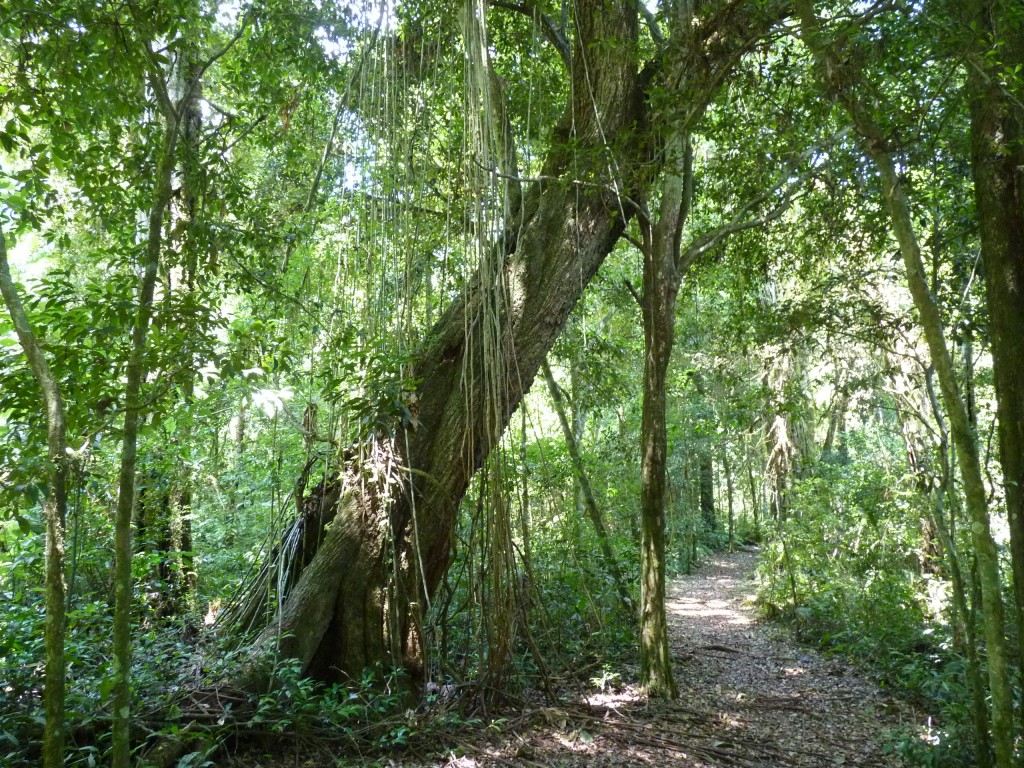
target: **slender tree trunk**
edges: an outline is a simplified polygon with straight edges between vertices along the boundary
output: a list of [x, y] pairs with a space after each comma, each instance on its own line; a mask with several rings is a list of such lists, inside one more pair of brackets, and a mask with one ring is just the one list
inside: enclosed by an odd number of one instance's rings
[[[988, 720], [987, 689], [978, 656], [975, 625], [967, 598], [967, 587], [951, 527], [945, 520], [946, 499], [955, 500], [956, 491], [950, 482], [953, 470], [950, 455], [948, 429], [933, 387], [931, 371], [926, 372], [923, 384], [914, 384], [898, 361], [891, 360], [893, 390], [907, 402], [908, 408], [896, 411], [904, 443], [908, 466], [918, 492], [927, 502], [927, 513], [923, 522], [934, 531], [939, 543], [938, 556], [943, 557], [950, 577], [953, 613], [954, 645], [967, 659], [967, 682], [971, 692], [973, 724], [975, 729], [976, 759], [979, 768], [991, 768], [992, 759]], [[927, 426], [925, 414], [929, 409], [932, 413], [939, 439], [937, 450], [940, 469], [938, 478], [930, 466], [928, 447], [922, 444], [920, 435], [908, 413], [913, 413]], [[948, 508], [954, 516], [959, 503], [951, 501]]]
[[[196, 52], [190, 50], [183, 68], [182, 88], [184, 99], [181, 110], [181, 135], [182, 139], [181, 176], [182, 220], [184, 224], [184, 289], [190, 294], [194, 293], [199, 275], [202, 244], [197, 224], [206, 193], [201, 154], [202, 146], [201, 77]], [[193, 553], [191, 514], [194, 484], [190, 459], [191, 444], [187, 433], [182, 443], [186, 446], [186, 454], [174, 478], [168, 525], [169, 552], [164, 576], [171, 589], [171, 607], [176, 614], [184, 609], [197, 582]], [[192, 424], [196, 377], [195, 356], [190, 350], [183, 370], [182, 400], [187, 413], [187, 423]]]
[[[979, 768], [991, 768], [993, 759], [991, 741], [988, 728], [987, 688], [982, 671], [979, 655], [975, 617], [967, 598], [967, 584], [964, 578], [953, 532], [959, 503], [956, 489], [951, 481], [953, 471], [948, 429], [935, 392], [931, 374], [927, 372], [925, 382], [928, 399], [940, 436], [939, 456], [941, 464], [941, 481], [932, 493], [933, 503], [930, 507], [932, 521], [940, 543], [947, 557], [952, 584], [952, 592], [955, 617], [961, 624], [967, 660], [967, 676], [972, 698], [972, 712], [976, 742], [976, 757]], [[949, 506], [951, 523], [947, 525], [944, 513], [945, 499], [951, 500]]]
[[702, 518], [708, 531], [713, 532], [717, 530], [717, 517], [714, 493], [714, 470], [713, 459], [710, 450], [703, 450], [699, 459], [699, 501]]
[[532, 523], [529, 492], [530, 472], [527, 451], [527, 412], [525, 405], [521, 410], [520, 453], [521, 493], [520, 510], [521, 533], [523, 548], [523, 560], [527, 575], [531, 577], [524, 594], [524, 600], [528, 603], [530, 599], [530, 592], [533, 588], [531, 532]]
[[768, 502], [773, 519], [780, 524], [784, 523], [788, 516], [788, 493], [791, 464], [794, 454], [792, 444], [790, 440], [787, 419], [782, 413], [776, 413], [766, 425], [766, 443], [769, 448], [766, 466]]
[[[674, 341], [676, 299], [682, 277], [688, 266], [682, 263], [681, 237], [692, 199], [693, 187], [693, 153], [689, 134], [669, 130], [662, 139], [666, 161], [657, 221], [643, 223], [644, 245], [642, 308], [644, 335], [644, 381], [641, 428], [641, 583], [640, 645], [641, 684], [649, 695], [672, 698], [678, 695], [672, 669], [665, 605], [665, 514], [667, 502], [666, 378]], [[684, 30], [692, 15], [692, 8], [677, 20]]]
[[675, 309], [678, 281], [674, 275], [672, 243], [656, 237], [647, 251], [658, 255], [645, 255], [643, 307], [645, 344], [645, 366], [642, 416], [641, 459], [641, 683], [650, 695], [676, 698], [677, 690], [673, 677], [665, 610], [665, 520], [667, 443], [666, 420], [666, 377], [674, 333]]
[[45, 721], [43, 751], [43, 768], [58, 768], [64, 765], [64, 713], [65, 669], [64, 642], [65, 618], [64, 535], [66, 516], [68, 463], [66, 425], [63, 404], [59, 386], [50, 369], [45, 356], [26, 314], [9, 269], [5, 234], [0, 230], [0, 290], [32, 372], [42, 392], [44, 412], [46, 419], [49, 463], [48, 494], [44, 503], [45, 537], [45, 645], [44, 696]]
[[667, 367], [672, 345], [675, 300], [677, 283], [671, 275], [653, 276], [660, 268], [650, 263], [652, 258], [645, 259], [644, 319], [645, 343], [645, 366], [641, 450], [641, 681], [649, 695], [676, 698], [677, 691], [673, 677], [665, 610], [665, 508], [667, 437], [665, 420]]
[[759, 542], [761, 538], [760, 523], [760, 518], [761, 500], [758, 491], [758, 487], [753, 468], [754, 466], [754, 460], [748, 455], [746, 458], [746, 465], [748, 486], [750, 497], [750, 508], [752, 516], [752, 521], [755, 540]]
[[900, 247], [907, 275], [908, 284], [939, 381], [942, 401], [947, 410], [953, 442], [958, 452], [980, 581], [989, 664], [989, 682], [992, 699], [992, 729], [997, 768], [1010, 768], [1013, 763], [1012, 694], [997, 549], [992, 535], [976, 435], [971, 425], [945, 338], [941, 315], [928, 285], [907, 196], [896, 168], [888, 138], [872, 116], [878, 105], [874, 101], [868, 106], [862, 90], [853, 91], [852, 84], [864, 84], [861, 73], [852, 69], [848, 62], [856, 58], [838, 53], [824, 37], [811, 0], [797, 0], [804, 39], [818, 61], [820, 72], [830, 94], [845, 107], [869, 157], [879, 170], [882, 196], [887, 206], [893, 233]]
[[822, 446], [821, 452], [823, 456], [828, 457], [832, 456], [837, 436], [841, 434], [841, 428], [845, 418], [846, 411], [849, 406], [850, 396], [849, 390], [845, 384], [841, 384], [835, 396], [834, 403], [829, 414], [829, 423], [825, 439]]
[[956, 374], [945, 341], [942, 323], [938, 308], [927, 286], [924, 269], [913, 228], [910, 209], [891, 156], [881, 148], [868, 151], [880, 169], [883, 194], [889, 207], [893, 228], [901, 247], [909, 285], [938, 377], [943, 401], [948, 413], [954, 443], [957, 448], [969, 515], [982, 595], [986, 641], [989, 659], [989, 683], [992, 699], [992, 728], [997, 767], [1008, 768], [1013, 764], [1013, 744], [1012, 695], [997, 549], [992, 534], [976, 434], [970, 423], [966, 407], [960, 396]]
[[[990, 323], [991, 348], [997, 402], [1000, 454], [1010, 535], [1010, 545], [1016, 607], [1015, 616], [1018, 638], [1018, 667], [1024, 672], [1024, 171], [1024, 112], [1002, 84], [1002, 65], [1024, 65], [1024, 30], [1019, 19], [1013, 22], [1010, 15], [1017, 4], [1003, 0], [969, 0], [962, 5], [967, 23], [964, 29], [973, 29], [977, 37], [972, 43], [966, 73], [966, 86], [971, 118], [971, 160]], [[998, 49], [1001, 62], [990, 54]]]
[[735, 492], [731, 461], [729, 459], [727, 446], [723, 446], [722, 453], [722, 466], [725, 476], [726, 484], [728, 515], [728, 541], [729, 551], [733, 552], [735, 548], [735, 525], [734, 498]]
[[542, 364], [541, 369], [555, 408], [582, 494], [584, 505], [599, 541], [605, 565], [614, 582], [621, 606], [627, 614], [632, 613], [632, 601], [616, 557], [613, 550], [604, 517], [595, 497], [581, 456], [576, 438], [568, 420], [561, 391], [554, 378], [546, 358]]
[[142, 386], [147, 373], [145, 354], [161, 251], [163, 218], [170, 199], [179, 121], [169, 117], [165, 129], [149, 217], [147, 243], [128, 363], [126, 371], [125, 410], [119, 479], [119, 491], [115, 522], [115, 606], [113, 640], [113, 671], [114, 685], [112, 691], [113, 724], [112, 735], [112, 768], [128, 768], [130, 763], [130, 667], [131, 663], [130, 624], [132, 597], [132, 515], [135, 499], [135, 478], [139, 419], [143, 408]]
[[[577, 445], [582, 441], [585, 432], [588, 415], [586, 409], [581, 403], [581, 398], [575, 396], [571, 403], [571, 425], [572, 433]], [[585, 511], [585, 501], [581, 485], [577, 482], [574, 486], [574, 506], [578, 518], [582, 518]], [[574, 393], [578, 391], [578, 373], [575, 365], [570, 365], [570, 387]]]

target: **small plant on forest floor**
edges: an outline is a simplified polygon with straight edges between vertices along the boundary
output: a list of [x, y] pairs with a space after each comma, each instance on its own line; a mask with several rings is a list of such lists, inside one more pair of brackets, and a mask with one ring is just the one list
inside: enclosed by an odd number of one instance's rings
[[274, 732], [314, 732], [327, 728], [337, 728], [351, 730], [369, 727], [376, 723], [383, 725], [402, 712], [402, 706], [405, 700], [402, 684], [402, 672], [398, 670], [385, 674], [378, 668], [366, 669], [358, 686], [350, 687], [340, 684], [324, 686], [303, 675], [300, 664], [294, 660], [280, 663], [275, 671], [273, 690], [259, 696], [251, 722], [265, 724]]
[[590, 682], [603, 693], [609, 690], [617, 689], [621, 683], [621, 675], [617, 672], [612, 671], [608, 665], [604, 665], [599, 675], [591, 678]]
[[934, 727], [930, 720], [926, 729], [905, 729], [895, 732], [890, 732], [885, 735], [887, 753], [899, 756], [905, 764], [922, 768], [957, 768], [978, 764], [971, 745], [971, 739], [965, 736], [959, 724], [949, 728]]

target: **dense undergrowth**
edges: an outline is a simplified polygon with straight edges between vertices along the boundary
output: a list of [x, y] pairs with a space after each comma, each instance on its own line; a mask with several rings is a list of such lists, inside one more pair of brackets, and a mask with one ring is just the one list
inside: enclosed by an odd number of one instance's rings
[[[575, 507], [569, 466], [553, 445], [536, 445], [524, 457], [537, 501], [530, 512], [534, 532], [528, 561], [518, 561], [515, 580], [495, 588], [486, 559], [457, 558], [431, 614], [432, 654], [426, 690], [411, 700], [407, 683], [398, 672], [378, 669], [346, 684], [324, 685], [304, 678], [290, 662], [278, 665], [273, 688], [229, 706], [220, 723], [214, 720], [188, 734], [183, 766], [201, 766], [225, 739], [237, 738], [235, 714], [244, 719], [251, 738], [328, 738], [340, 750], [416, 750], [531, 700], [573, 693], [575, 682], [609, 675], [628, 680], [635, 674], [635, 623], [617, 604], [615, 585], [597, 559], [579, 554], [598, 550], [595, 535]], [[840, 452], [826, 457], [792, 483], [783, 520], [738, 518], [733, 535], [737, 543], [761, 541], [760, 602], [765, 614], [786, 621], [801, 640], [856, 662], [889, 688], [915, 701], [933, 719], [930, 733], [891, 734], [891, 744], [913, 764], [950, 768], [974, 764], [964, 657], [950, 623], [948, 578], [928, 531], [922, 497], [899, 469], [899, 444], [851, 434]], [[167, 615], [156, 554], [136, 555], [135, 711], [139, 713], [139, 754], [188, 727], [187, 693], [224, 681], [244, 648], [237, 638], [217, 636], [208, 625], [241, 560], [256, 562], [264, 530], [273, 528], [274, 506], [256, 503], [258, 489], [236, 492], [234, 515], [196, 521], [196, 539], [209, 554], [199, 564], [205, 579], [179, 612]], [[40, 699], [42, 644], [41, 543], [38, 529], [8, 525], [4, 532], [2, 597], [6, 607], [0, 629], [2, 700], [0, 707], [0, 755], [11, 768], [35, 766], [41, 729]], [[109, 745], [109, 713], [105, 710], [111, 672], [106, 647], [112, 623], [105, 593], [109, 563], [103, 551], [82, 545], [76, 556], [68, 629], [69, 766], [102, 765]], [[688, 572], [709, 552], [729, 546], [724, 526], [711, 532], [681, 498], [669, 520], [669, 572]], [[634, 532], [621, 523], [611, 530], [629, 582], [637, 582]], [[480, 534], [476, 485], [460, 518], [460, 541]], [[617, 490], [601, 499], [614, 512], [631, 480], [627, 468], [607, 479]], [[507, 655], [495, 666], [493, 633], [508, 632]], [[103, 528], [101, 511], [85, 506], [88, 526]], [[505, 625], [498, 622], [503, 588], [510, 594]], [[244, 459], [257, 468], [261, 460], [253, 451]], [[214, 494], [196, 496], [211, 506]]]
[[[225, 707], [210, 718], [198, 717], [192, 694], [223, 687], [246, 654], [248, 636], [217, 630], [217, 610], [236, 588], [239, 562], [257, 563], [267, 531], [276, 529], [277, 508], [257, 501], [258, 488], [235, 491], [233, 515], [215, 507], [216, 520], [203, 519], [201, 503], [212, 506], [213, 493], [199, 493], [194, 528], [198, 548], [208, 553], [194, 563], [204, 578], [186, 600], [172, 608], [166, 601], [172, 587], [161, 579], [160, 553], [141, 551], [136, 555], [132, 685], [136, 757], [143, 762], [162, 743], [182, 741], [183, 751], [173, 764], [193, 768], [207, 763], [220, 746], [239, 739], [267, 743], [270, 750], [311, 737], [332, 745], [341, 755], [374, 752], [392, 754], [425, 749], [526, 702], [573, 693], [579, 681], [628, 666], [636, 653], [634, 622], [616, 603], [614, 585], [593, 558], [563, 555], [595, 549], [594, 534], [577, 520], [569, 525], [555, 506], [538, 523], [544, 535], [534, 537], [528, 571], [520, 565], [516, 581], [503, 585], [514, 601], [507, 625], [497, 625], [486, 606], [501, 598], [487, 584], [487, 563], [469, 558], [457, 559], [434, 606], [428, 633], [433, 642], [425, 689], [413, 690], [401, 670], [368, 669], [361, 679], [327, 685], [304, 677], [292, 661], [277, 662], [270, 688], [258, 693], [222, 692], [216, 696]], [[37, 529], [5, 527], [2, 555], [4, 612], [0, 631], [0, 763], [11, 768], [29, 768], [38, 764], [43, 721], [41, 696], [43, 647], [42, 536]], [[110, 665], [109, 554], [85, 541], [78, 552], [70, 596], [67, 631], [69, 767], [104, 765], [110, 750]], [[507, 656], [496, 669], [487, 633], [508, 632]], [[475, 536], [474, 505], [467, 503], [459, 535]], [[557, 461], [549, 469], [533, 468], [542, 482], [563, 483]], [[85, 524], [103, 530], [103, 510], [84, 506]], [[615, 540], [628, 555], [628, 533]], [[636, 567], [625, 567], [628, 579], [636, 581]], [[245, 459], [258, 466], [256, 450]]]
[[774, 524], [773, 534], [767, 539], [759, 569], [759, 601], [765, 614], [788, 624], [799, 639], [852, 662], [869, 672], [881, 685], [912, 701], [929, 715], [928, 732], [892, 733], [891, 748], [905, 755], [912, 764], [948, 768], [978, 764], [973, 737], [966, 661], [953, 621], [948, 572], [938, 554], [922, 496], [896, 468], [899, 447], [881, 442], [870, 444], [855, 437], [843, 452], [821, 463], [794, 485], [784, 520]]

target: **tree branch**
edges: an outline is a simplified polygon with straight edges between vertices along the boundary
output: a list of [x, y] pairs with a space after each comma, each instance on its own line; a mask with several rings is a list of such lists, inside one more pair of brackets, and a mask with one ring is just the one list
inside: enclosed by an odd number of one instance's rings
[[[687, 249], [678, 253], [677, 268], [684, 273], [698, 257], [732, 234], [758, 227], [776, 220], [781, 217], [792, 204], [801, 188], [824, 164], [813, 166], [795, 179], [789, 174], [774, 186], [748, 201], [738, 209], [727, 224], [695, 238]], [[830, 137], [823, 146], [813, 146], [805, 151], [800, 158], [804, 162], [812, 160], [824, 147], [831, 146], [848, 134], [851, 129], [843, 128]], [[752, 210], [780, 193], [782, 198], [775, 207], [763, 215], [752, 218], [745, 218]]]
[[507, 0], [490, 0], [491, 6], [517, 12], [527, 16], [539, 24], [544, 35], [554, 47], [567, 67], [569, 67], [571, 59], [571, 53], [569, 43], [550, 17], [540, 12], [535, 2], [530, 1], [524, 2], [511, 2]]
[[643, 306], [641, 297], [639, 293], [635, 287], [627, 277], [623, 282], [625, 286], [636, 302], [642, 309], [642, 305]]
[[655, 15], [650, 11], [643, 0], [637, 0], [637, 8], [644, 18], [649, 31], [653, 40], [657, 46], [661, 47], [666, 43]]
[[[759, 195], [746, 203], [735, 213], [730, 222], [712, 231], [695, 238], [687, 249], [679, 254], [677, 268], [680, 272], [684, 272], [703, 254], [731, 235], [767, 224], [780, 218], [792, 204], [800, 187], [814, 174], [812, 170], [785, 185], [781, 183]], [[782, 190], [783, 198], [778, 205], [763, 215], [751, 218], [745, 218], [749, 211]]]
[[[238, 41], [242, 36], [248, 25], [248, 21], [252, 10], [251, 4], [242, 16], [238, 29], [232, 37], [221, 49], [214, 53], [201, 65], [197, 69], [193, 81], [198, 81], [212, 65], [229, 51]], [[193, 87], [190, 82], [189, 89]]]

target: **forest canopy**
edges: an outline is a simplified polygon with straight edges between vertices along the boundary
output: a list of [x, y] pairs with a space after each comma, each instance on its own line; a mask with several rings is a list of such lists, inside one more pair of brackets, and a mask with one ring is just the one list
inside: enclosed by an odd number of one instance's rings
[[808, 642], [854, 661], [928, 713], [931, 732], [892, 738], [903, 759], [922, 765], [1020, 766], [1024, 726], [1024, 5], [1016, 0], [665, 0], [468, 0], [457, 4], [418, 0], [8, 0], [0, 9], [0, 702], [0, 754], [8, 765], [196, 765], [216, 754], [228, 726], [300, 733], [312, 723], [397, 750], [410, 738], [389, 717], [456, 691], [465, 719], [535, 695], [556, 702], [591, 680], [625, 679], [651, 700], [678, 696], [666, 612], [666, 581], [723, 549], [758, 547], [758, 609]]

